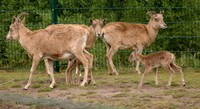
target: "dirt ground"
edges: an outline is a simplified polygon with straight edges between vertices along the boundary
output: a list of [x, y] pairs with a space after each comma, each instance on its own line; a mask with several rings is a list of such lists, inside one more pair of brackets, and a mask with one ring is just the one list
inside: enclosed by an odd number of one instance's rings
[[[98, 85], [93, 86], [91, 84], [85, 87], [76, 86], [72, 85], [66, 86], [68, 85], [64, 84], [65, 80], [61, 75], [64, 74], [57, 74], [57, 86], [55, 89], [45, 90], [41, 91], [41, 88], [48, 87], [49, 79], [45, 80], [41, 78], [41, 80], [35, 80], [32, 84], [46, 84], [37, 88], [34, 85], [27, 90], [22, 90], [22, 86], [26, 83], [20, 81], [21, 85], [20, 87], [14, 87], [8, 88], [4, 90], [1, 89], [0, 94], [2, 93], [19, 94], [25, 96], [30, 96], [36, 98], [43, 98], [46, 100], [56, 99], [62, 101], [69, 100], [74, 103], [74, 105], [81, 103], [90, 104], [95, 104], [89, 108], [95, 108], [95, 105], [101, 105], [97, 108], [102, 109], [108, 108], [121, 109], [143, 108], [160, 109], [166, 108], [183, 109], [192, 108], [196, 109], [200, 107], [200, 81], [197, 81], [200, 76], [199, 70], [195, 70], [192, 75], [185, 74], [186, 82], [186, 87], [182, 87], [179, 80], [179, 76], [175, 76], [171, 87], [166, 87], [168, 76], [170, 76], [165, 73], [161, 73], [159, 76], [159, 85], [155, 86], [153, 78], [151, 74], [147, 76], [144, 86], [140, 89], [137, 88], [140, 79], [140, 75], [132, 74], [122, 74], [118, 76], [112, 76], [105, 74], [98, 76], [100, 74], [95, 73], [95, 79]], [[28, 105], [24, 103], [18, 103], [14, 100], [9, 100], [1, 99], [0, 107], [5, 107], [7, 101], [14, 103], [15, 104], [10, 106], [13, 108], [6, 107], [6, 108], [11, 109], [15, 108], [18, 109], [46, 109], [44, 108], [51, 109], [49, 108], [56, 109], [64, 109], [58, 104], [52, 105], [47, 103], [46, 105], [37, 105], [37, 103], [29, 103]], [[40, 76], [45, 74], [35, 74]], [[63, 107], [67, 109], [69, 107]], [[79, 107], [73, 107], [78, 108]]]

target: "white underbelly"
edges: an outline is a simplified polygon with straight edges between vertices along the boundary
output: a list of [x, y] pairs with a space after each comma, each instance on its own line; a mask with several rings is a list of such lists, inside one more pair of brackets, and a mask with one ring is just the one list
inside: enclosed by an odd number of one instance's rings
[[57, 58], [60, 59], [68, 59], [73, 57], [74, 55], [71, 53], [65, 53], [61, 56]]
[[61, 60], [73, 58], [75, 56], [73, 54], [69, 52], [66, 52], [62, 54], [48, 55], [44, 55], [44, 57], [42, 58], [46, 59], [57, 60], [57, 59]]

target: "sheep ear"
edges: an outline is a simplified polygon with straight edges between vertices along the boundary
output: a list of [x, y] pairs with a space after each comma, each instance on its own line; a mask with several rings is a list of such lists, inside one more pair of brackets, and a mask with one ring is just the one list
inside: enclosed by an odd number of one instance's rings
[[91, 19], [88, 20], [92, 25], [93, 19], [89, 18]]
[[147, 14], [150, 16], [156, 15], [156, 12], [152, 11], [148, 11]]
[[21, 22], [22, 23], [24, 24], [25, 22], [25, 16]]
[[159, 12], [161, 13], [160, 14], [164, 15], [164, 10], [163, 10]]
[[106, 24], [107, 20], [106, 18], [105, 18], [101, 20], [104, 26]]

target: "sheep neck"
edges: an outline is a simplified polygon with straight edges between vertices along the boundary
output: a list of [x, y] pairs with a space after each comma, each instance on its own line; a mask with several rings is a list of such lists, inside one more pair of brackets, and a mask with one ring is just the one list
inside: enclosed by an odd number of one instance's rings
[[91, 25], [89, 28], [88, 26], [89, 35], [87, 41], [86, 48], [92, 48], [95, 44], [95, 40], [96, 42], [97, 38], [95, 35], [94, 29]]

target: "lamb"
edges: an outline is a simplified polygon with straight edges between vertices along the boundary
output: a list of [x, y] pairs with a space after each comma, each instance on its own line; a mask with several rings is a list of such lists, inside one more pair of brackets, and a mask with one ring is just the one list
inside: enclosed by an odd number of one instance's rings
[[[50, 28], [33, 31], [30, 30], [24, 25], [25, 19], [21, 20], [20, 17], [27, 14], [28, 13], [21, 13], [16, 17], [14, 16], [8, 33], [6, 37], [9, 40], [17, 40], [25, 50], [33, 61], [32, 60], [32, 65], [28, 82], [25, 86], [24, 88], [26, 91], [31, 84], [32, 76], [33, 73], [36, 69], [41, 59], [48, 59], [49, 65], [52, 66], [53, 60], [58, 59], [69, 59], [75, 57], [79, 59], [83, 65], [84, 67], [84, 79], [82, 83], [81, 82], [81, 86], [85, 86], [88, 80], [88, 72], [90, 69], [89, 67], [91, 60], [87, 58], [85, 58], [90, 56], [93, 54], [91, 54], [85, 50], [87, 38], [89, 34], [87, 30], [79, 25], [66, 25], [60, 28]], [[47, 68], [52, 80], [52, 81], [49, 87], [52, 88], [55, 86], [55, 81], [54, 76], [52, 72], [52, 69]]]
[[181, 77], [182, 85], [185, 86], [185, 82], [184, 77], [182, 70], [183, 69], [174, 63], [175, 59], [175, 58], [174, 54], [171, 53], [167, 51], [161, 51], [156, 53], [150, 54], [145, 56], [140, 54], [136, 52], [132, 52], [130, 56], [129, 57], [129, 62], [135, 61], [136, 60], [140, 62], [144, 65], [145, 70], [141, 78], [141, 80], [139, 84], [138, 88], [142, 87], [145, 76], [145, 75], [151, 71], [151, 69], [153, 69], [155, 74], [155, 84], [158, 85], [158, 67], [161, 66], [166, 70], [170, 72], [170, 77], [167, 85], [168, 87], [171, 86], [171, 83], [173, 75], [176, 72], [174, 71], [179, 71], [181, 75]]
[[[164, 21], [163, 20], [164, 11], [159, 12], [161, 13], [156, 13], [152, 11], [147, 12], [147, 14], [151, 17], [149, 23], [147, 24], [133, 24], [121, 22], [112, 22], [107, 24], [102, 30], [102, 37], [107, 49], [106, 51], [107, 51], [106, 55], [108, 68], [109, 74], [114, 74], [118, 75], [119, 74], [115, 68], [115, 67], [112, 60], [113, 55], [117, 52], [118, 49], [132, 49], [141, 54], [143, 50], [144, 47], [149, 47], [154, 41], [158, 33], [158, 30], [161, 29], [165, 29], [166, 27], [166, 25]], [[140, 62], [136, 61], [136, 73], [137, 71], [140, 75], [141, 73], [139, 69], [139, 63]]]

